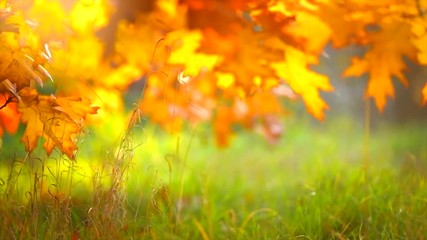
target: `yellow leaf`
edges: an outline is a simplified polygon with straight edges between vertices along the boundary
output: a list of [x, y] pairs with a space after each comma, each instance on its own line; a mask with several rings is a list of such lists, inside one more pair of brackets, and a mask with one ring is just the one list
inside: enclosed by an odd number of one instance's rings
[[178, 65], [184, 65], [186, 75], [193, 77], [198, 75], [202, 70], [206, 71], [211, 70], [220, 62], [222, 58], [220, 56], [208, 54], [200, 53], [197, 52], [200, 46], [200, 42], [202, 38], [202, 34], [198, 31], [175, 31], [167, 36], [167, 42], [171, 45], [172, 51], [168, 61], [169, 64]]
[[[25, 87], [30, 86], [31, 82], [34, 81], [41, 85], [43, 84], [42, 78], [34, 71], [32, 65], [34, 61], [30, 57], [24, 53], [20, 51], [13, 51], [7, 46], [0, 44], [0, 82], [8, 79], [13, 85], [14, 83], [17, 91]], [[2, 84], [0, 87], [0, 92], [8, 91]]]
[[0, 33], [3, 32], [19, 32], [19, 24], [10, 20], [12, 19], [12, 13], [5, 8], [7, 7], [1, 7], [0, 5]]
[[78, 136], [82, 131], [82, 124], [87, 114], [93, 114], [97, 112], [97, 107], [91, 107], [88, 101], [78, 97], [56, 98], [53, 96], [45, 96], [39, 95], [35, 89], [25, 88], [18, 92], [20, 97], [19, 110], [22, 113], [21, 120], [27, 126], [21, 140], [26, 145], [26, 150], [30, 152], [36, 148], [39, 137], [44, 139], [44, 148], [49, 156], [55, 147], [65, 154], [71, 159], [74, 159], [75, 153], [77, 149], [76, 141]]
[[92, 104], [95, 106], [99, 106], [99, 110], [98, 110], [97, 114], [88, 116], [87, 123], [90, 125], [99, 125], [100, 123], [109, 122], [112, 115], [116, 116], [116, 115], [120, 116], [125, 110], [123, 100], [123, 91], [118, 89], [104, 88], [103, 87], [99, 88], [93, 89], [93, 92], [96, 93], [92, 100]]
[[286, 33], [296, 39], [303, 46], [306, 51], [312, 53], [317, 54], [321, 52], [329, 40], [332, 33], [330, 28], [315, 14], [308, 13], [304, 12], [298, 12], [296, 16], [296, 22], [288, 26], [285, 30]]
[[52, 55], [54, 59], [51, 64], [49, 64], [48, 69], [52, 76], [56, 76], [55, 81], [57, 85], [61, 86], [61, 90], [67, 92], [78, 91], [79, 86], [77, 85], [82, 83], [82, 81], [76, 81], [76, 79], [83, 79], [98, 80], [96, 83], [110, 86], [110, 78], [105, 83], [103, 78], [106, 74], [101, 63], [103, 51], [101, 42], [92, 35], [87, 35], [83, 36], [75, 36], [68, 39], [67, 43], [63, 46], [61, 45], [51, 48]]
[[111, 88], [125, 89], [129, 84], [130, 83], [140, 79], [144, 74], [143, 73], [140, 68], [139, 69], [136, 65], [126, 64], [122, 64], [120, 67], [113, 69], [106, 74], [106, 76], [102, 78], [102, 84], [104, 87]]
[[143, 17], [137, 20], [137, 24], [130, 24], [124, 21], [119, 23], [117, 29], [117, 39], [115, 43], [115, 51], [124, 59], [126, 59], [126, 63], [141, 69], [142, 74], [146, 74], [152, 70], [151, 66], [157, 62], [164, 63], [167, 59], [167, 55], [160, 51], [165, 44], [161, 40], [164, 36], [148, 19]]
[[222, 89], [226, 89], [230, 87], [234, 84], [235, 81], [234, 76], [233, 74], [229, 73], [216, 72], [215, 74], [217, 78], [217, 84], [218, 88]]
[[284, 79], [294, 92], [302, 97], [309, 112], [315, 117], [320, 120], [324, 120], [324, 110], [328, 109], [328, 105], [321, 97], [318, 90], [327, 91], [332, 91], [333, 87], [330, 85], [328, 77], [313, 71], [308, 68], [308, 64], [310, 63], [310, 56], [308, 56], [299, 50], [287, 45], [285, 51], [286, 61], [272, 64], [272, 67], [275, 69], [278, 76]]
[[71, 22], [73, 29], [79, 32], [88, 34], [92, 31], [101, 27], [105, 26], [108, 22], [107, 4], [105, 0], [92, 0], [90, 4], [79, 1], [77, 1], [72, 10], [70, 14]]
[[36, 27], [36, 31], [42, 39], [46, 42], [49, 40], [62, 40], [67, 29], [66, 26], [67, 15], [63, 6], [60, 1], [46, 0], [35, 0], [29, 12], [29, 17], [30, 19]]

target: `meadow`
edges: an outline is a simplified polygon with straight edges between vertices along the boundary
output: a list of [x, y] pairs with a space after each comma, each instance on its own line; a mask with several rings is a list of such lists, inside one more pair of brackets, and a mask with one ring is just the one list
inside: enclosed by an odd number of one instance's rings
[[420, 123], [379, 124], [368, 133], [362, 123], [345, 117], [337, 117], [322, 123], [303, 117], [289, 117], [284, 120], [285, 135], [273, 146], [258, 134], [242, 131], [234, 137], [230, 146], [223, 149], [216, 148], [209, 125], [192, 126], [179, 133], [171, 135], [147, 123], [126, 130], [127, 117], [113, 116], [96, 128], [90, 126], [80, 141], [76, 161], [71, 161], [56, 153], [47, 158], [40, 148], [27, 155], [17, 137], [4, 136], [0, 174], [0, 210], [1, 214], [0, 233], [2, 239], [245, 239], [425, 239], [427, 228], [427, 128]]

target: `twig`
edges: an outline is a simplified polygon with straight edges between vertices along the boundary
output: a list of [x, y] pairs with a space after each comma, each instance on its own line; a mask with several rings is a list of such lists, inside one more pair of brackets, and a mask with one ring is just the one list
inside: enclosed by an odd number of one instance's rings
[[0, 105], [0, 110], [4, 108], [10, 103], [13, 101], [14, 97], [9, 95], [6, 100], [4, 104], [1, 106]]

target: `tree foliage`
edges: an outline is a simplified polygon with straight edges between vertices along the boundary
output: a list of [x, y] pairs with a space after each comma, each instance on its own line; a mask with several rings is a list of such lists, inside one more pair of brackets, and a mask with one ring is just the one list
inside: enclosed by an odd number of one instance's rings
[[[286, 112], [282, 102], [291, 99], [302, 99], [309, 113], [319, 120], [324, 120], [324, 111], [329, 108], [319, 93], [333, 91], [328, 77], [311, 69], [317, 64], [325, 46], [330, 43], [337, 49], [352, 45], [367, 46], [365, 55], [353, 57], [343, 76], [354, 77], [369, 75], [365, 97], [373, 98], [379, 111], [383, 111], [389, 97], [394, 97], [393, 77], [407, 87], [412, 81], [403, 74], [407, 67], [406, 59], [421, 65], [427, 65], [427, 0], [382, 0], [378, 1], [356, 0], [343, 1], [335, 0], [182, 0], [110, 1], [105, 0], [75, 1], [32, 0], [2, 1], [0, 3], [0, 92], [4, 97], [4, 103], [0, 112], [0, 128], [12, 133], [16, 131], [19, 121], [27, 125], [22, 140], [28, 151], [34, 150], [39, 138], [44, 138], [44, 147], [49, 154], [56, 147], [71, 158], [77, 148], [75, 142], [86, 116], [97, 112], [98, 107], [91, 107], [89, 99], [100, 108], [98, 121], [102, 120], [103, 108], [112, 108], [116, 111], [123, 111], [123, 104], [118, 100], [107, 105], [102, 99], [122, 99], [122, 93], [138, 80], [146, 82], [141, 100], [137, 105], [150, 120], [172, 131], [178, 130], [186, 122], [212, 121], [218, 145], [228, 145], [235, 124], [249, 129], [260, 128], [271, 141], [280, 136], [281, 128], [277, 119]], [[46, 81], [55, 81], [57, 93], [48, 97], [40, 94], [36, 90]], [[427, 104], [427, 83], [421, 91], [423, 104]]]

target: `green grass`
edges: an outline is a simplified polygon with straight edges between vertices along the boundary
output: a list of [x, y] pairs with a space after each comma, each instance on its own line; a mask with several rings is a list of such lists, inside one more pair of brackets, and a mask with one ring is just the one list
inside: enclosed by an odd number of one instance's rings
[[71, 239], [78, 235], [83, 239], [312, 239], [424, 239], [427, 226], [427, 128], [417, 123], [394, 126], [385, 124], [371, 131], [368, 146], [363, 127], [348, 119], [334, 119], [322, 124], [303, 119], [289, 119], [285, 121], [285, 135], [276, 146], [268, 145], [258, 134], [243, 132], [234, 138], [229, 149], [216, 149], [208, 126], [202, 126], [170, 136], [151, 126], [136, 129], [111, 141], [111, 129], [117, 136], [125, 131], [113, 127], [124, 120], [119, 117], [105, 124], [104, 130], [89, 130], [74, 162], [64, 159], [57, 154], [49, 158], [43, 156], [41, 151], [25, 157], [16, 150], [15, 155], [3, 153], [4, 159], [0, 174], [0, 209], [3, 220], [0, 226], [0, 235], [12, 239]]

